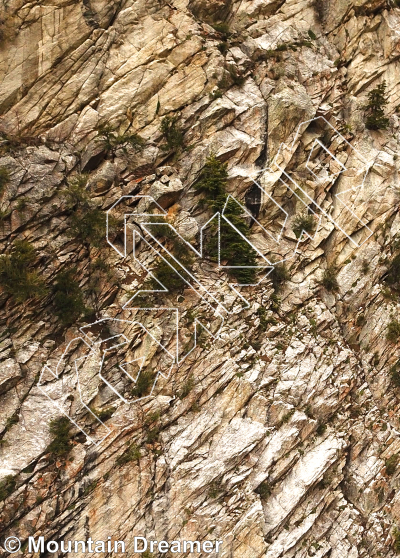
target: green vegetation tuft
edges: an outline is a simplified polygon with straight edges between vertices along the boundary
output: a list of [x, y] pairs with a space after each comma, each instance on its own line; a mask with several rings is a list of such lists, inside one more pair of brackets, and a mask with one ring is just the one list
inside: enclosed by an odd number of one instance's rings
[[53, 289], [54, 297], [53, 301], [56, 315], [64, 326], [69, 326], [79, 318], [83, 314], [87, 312], [83, 299], [83, 297], [79, 282], [76, 278], [77, 272], [76, 268], [71, 268], [58, 273]]
[[194, 387], [195, 383], [193, 375], [191, 374], [188, 378], [183, 385], [181, 390], [179, 394], [179, 398], [182, 399], [184, 398], [191, 392]]
[[178, 121], [179, 117], [177, 116], [170, 117], [166, 115], [161, 122], [161, 131], [165, 144], [161, 147], [165, 151], [179, 152], [182, 148], [184, 144], [184, 133], [178, 125]]
[[329, 266], [324, 272], [323, 277], [321, 283], [325, 288], [328, 291], [333, 293], [338, 292], [339, 288], [339, 287], [336, 276], [336, 268], [333, 266]]
[[290, 279], [290, 275], [285, 264], [283, 263], [277, 263], [274, 267], [269, 275], [270, 280], [271, 279], [272, 283], [275, 293], [280, 292], [285, 283]]
[[222, 35], [225, 40], [230, 37], [232, 33], [231, 34], [230, 28], [228, 24], [224, 22], [221, 22], [217, 23], [212, 23], [212, 27], [219, 33]]
[[44, 281], [32, 267], [36, 260], [36, 252], [33, 246], [27, 240], [16, 240], [13, 245], [13, 249], [10, 255], [4, 255], [0, 257], [0, 285], [4, 291], [13, 297], [16, 302], [23, 302], [28, 299], [41, 297], [46, 294], [46, 290]]
[[398, 455], [397, 453], [392, 455], [392, 456], [385, 460], [385, 467], [387, 475], [391, 476], [395, 473], [399, 460], [399, 453]]
[[149, 370], [141, 371], [134, 387], [131, 392], [132, 396], [140, 398], [149, 395], [151, 389], [154, 382], [154, 377], [153, 373]]
[[385, 115], [385, 107], [388, 103], [386, 92], [386, 83], [385, 81], [368, 93], [368, 104], [364, 107], [366, 118], [366, 127], [371, 130], [375, 130], [386, 129], [389, 124], [389, 119]]
[[392, 319], [389, 323], [387, 327], [387, 331], [386, 338], [389, 342], [394, 343], [395, 343], [399, 340], [400, 332], [400, 322], [394, 319]]
[[120, 466], [130, 462], [137, 461], [139, 461], [141, 456], [140, 448], [134, 443], [129, 446], [129, 448], [117, 459], [116, 463]]
[[2, 501], [6, 499], [15, 489], [16, 483], [16, 477], [12, 475], [7, 475], [4, 479], [0, 481], [0, 501]]
[[141, 151], [144, 146], [144, 140], [137, 133], [129, 133], [119, 134], [113, 129], [111, 125], [107, 124], [98, 128], [98, 135], [96, 138], [98, 142], [102, 144], [103, 148], [114, 155], [118, 149], [122, 149], [126, 154], [129, 146], [136, 151]]
[[318, 436], [322, 436], [325, 432], [327, 428], [327, 425], [324, 423], [322, 423], [320, 422], [317, 427], [316, 432], [316, 433]]
[[[86, 174], [79, 174], [68, 181], [68, 187], [63, 191], [67, 207], [70, 212], [70, 223], [69, 234], [77, 238], [83, 242], [98, 248], [106, 241], [106, 217], [104, 212], [100, 209], [95, 207], [91, 201], [89, 192], [86, 188], [88, 177]], [[109, 217], [109, 231], [113, 232], [119, 224], [115, 218]]]
[[397, 364], [391, 367], [390, 370], [391, 380], [395, 387], [400, 387], [400, 376], [399, 363], [397, 363]]
[[393, 260], [390, 264], [387, 274], [385, 278], [385, 283], [394, 291], [400, 292], [400, 253], [395, 256]]
[[400, 554], [400, 529], [399, 529], [396, 527], [394, 527], [392, 533], [394, 540], [393, 546], [397, 554]]
[[304, 215], [298, 214], [293, 221], [293, 225], [292, 229], [296, 237], [296, 238], [300, 238], [303, 231], [310, 234], [314, 231], [315, 223], [313, 215], [303, 214]]
[[5, 188], [8, 184], [10, 180], [10, 175], [8, 170], [4, 167], [0, 167], [0, 194], [2, 194]]
[[260, 496], [262, 500], [266, 500], [271, 494], [272, 493], [272, 489], [270, 484], [268, 481], [264, 481], [257, 487], [256, 491]]
[[113, 414], [115, 411], [115, 409], [111, 407], [104, 409], [98, 409], [94, 407], [90, 407], [90, 409], [102, 422], [106, 422], [109, 418], [111, 418]]
[[50, 424], [50, 434], [54, 437], [47, 449], [47, 453], [52, 453], [55, 457], [64, 458], [68, 454], [71, 449], [70, 434], [71, 426], [71, 422], [66, 416], [62, 416], [62, 417], [52, 420]]
[[[255, 282], [256, 276], [256, 270], [250, 268], [257, 265], [256, 252], [244, 239], [249, 236], [249, 228], [244, 218], [242, 208], [231, 198], [227, 199], [226, 185], [228, 177], [227, 165], [219, 160], [215, 154], [211, 154], [207, 159], [195, 185], [196, 190], [205, 195], [205, 202], [213, 212], [224, 210], [224, 215], [236, 228], [241, 234], [235, 231], [225, 220], [221, 218], [220, 255], [221, 261], [225, 260], [228, 267], [227, 272], [241, 284], [250, 284]], [[216, 261], [218, 242], [217, 231], [215, 225], [213, 235], [205, 247], [207, 255]]]

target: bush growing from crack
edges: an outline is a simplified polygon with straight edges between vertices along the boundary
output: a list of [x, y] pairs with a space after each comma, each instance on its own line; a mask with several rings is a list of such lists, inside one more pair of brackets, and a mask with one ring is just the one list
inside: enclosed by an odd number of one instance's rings
[[6, 499], [15, 489], [16, 483], [16, 477], [12, 475], [7, 475], [4, 479], [0, 481], [0, 501], [2, 501]]
[[396, 343], [398, 340], [400, 336], [400, 323], [398, 320], [392, 319], [389, 323], [387, 327], [387, 332], [386, 337], [388, 341], [392, 343]]
[[213, 23], [211, 24], [214, 29], [219, 33], [221, 34], [224, 40], [227, 40], [232, 34], [229, 25], [225, 22], [216, 22], [218, 23]]
[[10, 180], [10, 175], [8, 170], [4, 167], [0, 167], [0, 194], [2, 194], [5, 188], [8, 184]]
[[31, 298], [38, 298], [46, 295], [46, 290], [44, 281], [32, 267], [36, 260], [36, 252], [32, 244], [25, 240], [14, 240], [13, 249], [10, 255], [4, 255], [0, 257], [0, 285], [6, 293], [12, 296], [16, 302], [23, 302]]
[[87, 309], [84, 303], [82, 291], [76, 278], [77, 272], [76, 268], [71, 268], [66, 270], [59, 272], [56, 278], [53, 289], [54, 297], [53, 302], [55, 309], [55, 313], [64, 326], [69, 326], [79, 318], [83, 314], [87, 312]]
[[129, 133], [119, 134], [113, 129], [111, 125], [108, 124], [98, 127], [98, 135], [95, 140], [102, 144], [103, 148], [114, 155], [119, 148], [126, 154], [129, 146], [137, 152], [141, 151], [144, 146], [144, 139], [135, 133]]
[[140, 448], [134, 443], [129, 446], [129, 448], [117, 459], [116, 463], [120, 466], [133, 461], [139, 461], [141, 456]]
[[292, 229], [296, 237], [296, 238], [300, 238], [303, 231], [310, 234], [314, 231], [315, 223], [313, 215], [308, 215], [302, 214], [304, 215], [298, 214], [293, 221], [293, 225]]
[[391, 380], [395, 387], [400, 387], [400, 376], [399, 363], [397, 363], [397, 364], [391, 367], [390, 370]]
[[264, 481], [257, 487], [256, 491], [260, 496], [262, 500], [266, 500], [270, 496], [272, 492], [272, 488], [269, 482], [268, 481]]
[[387, 475], [391, 476], [395, 473], [399, 460], [399, 454], [396, 453], [391, 456], [387, 459], [385, 461], [385, 467]]
[[52, 441], [47, 448], [47, 452], [52, 454], [56, 457], [62, 458], [66, 456], [72, 448], [70, 440], [71, 436], [70, 432], [71, 428], [71, 422], [66, 416], [62, 416], [62, 417], [52, 420], [50, 424], [50, 433], [53, 437]]
[[339, 287], [336, 276], [336, 268], [333, 266], [329, 266], [324, 272], [323, 277], [321, 283], [325, 288], [328, 291], [333, 293], [338, 292], [339, 288]]
[[[191, 279], [189, 275], [184, 271], [180, 267], [171, 256], [165, 255], [164, 258], [159, 258], [156, 266], [152, 273], [156, 279], [151, 277], [148, 279], [149, 287], [153, 289], [161, 288], [158, 281], [171, 293], [177, 293], [182, 291], [187, 285], [186, 280], [190, 283]], [[160, 225], [156, 227], [152, 227], [152, 232], [155, 237], [160, 240], [166, 240], [170, 252], [184, 267], [190, 273], [193, 263], [193, 253], [186, 243], [174, 234], [173, 230], [168, 224], [165, 218], [158, 218]]]
[[273, 287], [275, 292], [276, 293], [280, 292], [285, 283], [290, 279], [290, 275], [285, 264], [283, 263], [277, 263], [273, 268], [269, 276], [272, 282]]
[[192, 374], [188, 377], [188, 378], [183, 385], [181, 390], [179, 394], [179, 398], [182, 399], [186, 397], [192, 390], [195, 384], [194, 378]]
[[132, 396], [140, 398], [148, 395], [150, 391], [154, 381], [154, 377], [153, 373], [149, 370], [141, 371], [138, 377], [134, 388], [132, 389], [131, 394]]
[[396, 527], [394, 527], [392, 533], [394, 540], [393, 546], [397, 554], [400, 554], [400, 529]]
[[387, 284], [393, 291], [400, 292], [400, 253], [394, 257], [392, 262], [390, 263], [388, 271], [384, 280], [385, 284]]
[[[93, 206], [89, 193], [86, 187], [88, 175], [84, 174], [78, 174], [69, 181], [68, 186], [64, 191], [67, 207], [70, 212], [70, 227], [68, 231], [70, 235], [79, 239], [98, 248], [106, 241], [106, 216], [102, 210]], [[109, 216], [109, 233], [113, 233], [118, 228], [119, 224], [118, 220], [114, 216]]]
[[165, 116], [161, 122], [161, 128], [160, 128], [165, 144], [161, 148], [165, 151], [171, 151], [175, 153], [180, 151], [184, 144], [184, 133], [178, 125], [179, 116]]
[[386, 83], [385, 81], [368, 93], [368, 103], [364, 108], [366, 116], [366, 127], [371, 130], [387, 129], [390, 120], [385, 115], [385, 107], [388, 103], [386, 92]]
[[[249, 234], [249, 228], [243, 216], [243, 209], [231, 198], [227, 199], [226, 185], [228, 177], [227, 165], [223, 163], [212, 153], [207, 159], [195, 185], [196, 190], [205, 195], [205, 203], [215, 212], [224, 210], [224, 215], [236, 228], [239, 232], [235, 231], [225, 220], [221, 218], [220, 233], [220, 258], [227, 261], [227, 273], [234, 277], [240, 284], [250, 284], [255, 282], [256, 276], [256, 270], [251, 268], [257, 265], [256, 252], [245, 240]], [[205, 247], [207, 255], [215, 261], [218, 247], [218, 239], [216, 225], [212, 230], [212, 237]]]

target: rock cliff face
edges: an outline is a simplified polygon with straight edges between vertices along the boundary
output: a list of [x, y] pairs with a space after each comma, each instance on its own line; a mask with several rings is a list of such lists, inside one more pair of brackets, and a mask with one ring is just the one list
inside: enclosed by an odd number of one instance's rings
[[[134, 535], [159, 540], [223, 540], [220, 557], [244, 558], [317, 557], [344, 558], [393, 557], [400, 548], [400, 504], [399, 345], [400, 235], [398, 160], [400, 136], [400, 8], [395, 0], [120, 0], [54, 0], [50, 2], [7, 0], [1, 9], [0, 80], [1, 141], [0, 150], [0, 235], [2, 244], [0, 374], [1, 485], [1, 542], [15, 534], [25, 546], [14, 556], [32, 556], [25, 545], [30, 535], [51, 540], [123, 540], [132, 551]], [[209, 293], [231, 306], [223, 317], [191, 289], [146, 296], [138, 306], [132, 298], [159, 260], [143, 240], [138, 244], [138, 262], [132, 254], [134, 231], [143, 233], [143, 218], [128, 216], [124, 232], [123, 214], [155, 213], [150, 198], [126, 198], [114, 207], [122, 196], [150, 196], [181, 236], [198, 249], [201, 230], [213, 214], [195, 184], [211, 153], [228, 166], [227, 192], [250, 210], [246, 217], [250, 241], [276, 268], [255, 286], [232, 288], [232, 277], [211, 258], [197, 258], [192, 267]], [[365, 126], [368, 93], [385, 81], [387, 129], [371, 130]], [[150, 398], [134, 380], [144, 373], [161, 371]], [[107, 210], [110, 218], [109, 245], [102, 241]], [[193, 342], [196, 319], [208, 328]], [[15, 272], [6, 285], [4, 257]], [[70, 427], [61, 421], [63, 411], [75, 421]], [[296, 217], [303, 216], [303, 225], [296, 235]], [[178, 336], [172, 308], [178, 308]], [[26, 281], [32, 291], [17, 291]], [[110, 359], [101, 361], [105, 346]], [[170, 357], [177, 346], [179, 358]]]

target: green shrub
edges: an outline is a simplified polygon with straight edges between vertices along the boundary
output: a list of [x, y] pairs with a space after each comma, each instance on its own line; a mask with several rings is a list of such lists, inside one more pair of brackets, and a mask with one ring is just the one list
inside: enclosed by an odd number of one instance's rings
[[313, 40], [316, 40], [317, 38], [316, 34], [310, 29], [308, 32], [309, 37]]
[[157, 442], [159, 436], [160, 430], [158, 426], [148, 430], [146, 438], [146, 442], [149, 444], [153, 444]]
[[66, 456], [71, 449], [70, 434], [71, 426], [71, 422], [66, 416], [62, 416], [62, 417], [52, 420], [50, 424], [50, 434], [54, 437], [47, 449], [47, 452], [52, 454], [57, 457], [62, 458]]
[[392, 366], [389, 371], [391, 376], [392, 383], [393, 383], [395, 387], [400, 387], [400, 376], [399, 363], [397, 363], [397, 365]]
[[140, 448], [134, 443], [129, 446], [129, 448], [117, 459], [116, 463], [121, 466], [129, 462], [135, 461], [139, 461], [141, 456]]
[[230, 37], [232, 33], [231, 32], [228, 24], [224, 22], [219, 22], [221, 23], [212, 23], [212, 27], [219, 33], [222, 35], [225, 40]]
[[83, 299], [83, 295], [76, 276], [77, 272], [76, 268], [72, 268], [58, 273], [53, 289], [54, 296], [53, 303], [54, 301], [55, 313], [63, 325], [68, 326], [74, 322], [83, 314], [87, 312]]
[[8, 170], [4, 167], [0, 167], [0, 194], [2, 194], [5, 188], [8, 184], [10, 179], [10, 175]]
[[285, 264], [284, 263], [276, 264], [269, 275], [270, 280], [271, 279], [273, 287], [276, 293], [280, 291], [286, 282], [290, 279], [290, 275]]
[[302, 215], [298, 214], [293, 221], [293, 225], [292, 229], [296, 237], [296, 238], [300, 238], [303, 231], [310, 234], [314, 231], [315, 223], [313, 215], [309, 215], [305, 214]]
[[[224, 210], [224, 215], [246, 239], [249, 233], [249, 228], [243, 216], [241, 207], [231, 198], [227, 201], [226, 183], [228, 178], [227, 165], [223, 163], [212, 153], [207, 159], [194, 188], [199, 192], [205, 194], [205, 203], [215, 212]], [[256, 269], [250, 269], [257, 265], [256, 252], [225, 220], [221, 218], [220, 235], [220, 258], [227, 261], [227, 272], [241, 284], [250, 284], [255, 282], [256, 276]], [[205, 249], [208, 256], [216, 261], [218, 246], [217, 228], [215, 224], [212, 232], [213, 236], [206, 244]]]
[[78, 238], [83, 242], [89, 243], [95, 247], [100, 247], [106, 238], [106, 218], [104, 212], [97, 208], [92, 209], [88, 208], [81, 210], [79, 209], [72, 214], [71, 219], [70, 233], [74, 236]]
[[261, 308], [258, 308], [256, 313], [260, 320], [259, 329], [260, 327], [261, 331], [265, 331], [267, 329], [269, 321], [268, 320], [266, 316], [266, 309], [263, 307], [259, 307]]
[[327, 428], [327, 425], [325, 423], [321, 423], [321, 421], [318, 425], [317, 430], [316, 428], [316, 433], [318, 436], [322, 436], [325, 432]]
[[333, 266], [329, 266], [324, 272], [323, 277], [321, 283], [328, 291], [334, 293], [334, 292], [338, 292], [339, 288], [339, 287], [336, 276], [336, 268]]
[[210, 485], [210, 487], [208, 493], [209, 497], [213, 499], [217, 498], [223, 491], [221, 486], [221, 482], [217, 480], [214, 480]]
[[[227, 260], [227, 265], [232, 267], [227, 269], [228, 274], [232, 276], [241, 284], [251, 284], [255, 282], [256, 278], [257, 252], [223, 219], [221, 219], [220, 252], [221, 260]], [[231, 197], [226, 204], [224, 215], [240, 232], [246, 238], [249, 232], [248, 226], [245, 220], [242, 216], [242, 209]]]
[[164, 151], [171, 151], [175, 152], [180, 151], [184, 144], [184, 134], [178, 125], [178, 116], [170, 117], [168, 116], [163, 118], [161, 122], [161, 133], [166, 145], [161, 146]]
[[[63, 193], [66, 200], [67, 207], [70, 211], [70, 227], [68, 233], [84, 242], [99, 248], [106, 240], [106, 217], [104, 212], [98, 208], [94, 207], [90, 199], [89, 193], [86, 189], [87, 175], [81, 174], [75, 176], [69, 181], [68, 186]], [[109, 222], [109, 232], [116, 230], [119, 225], [118, 219], [110, 215]]]
[[393, 260], [390, 264], [387, 274], [384, 280], [387, 285], [394, 291], [400, 291], [400, 253], [395, 256]]
[[21, 213], [23, 213], [27, 207], [28, 203], [27, 198], [23, 197], [19, 199], [18, 200], [16, 206], [16, 210]]
[[229, 74], [234, 85], [239, 86], [243, 85], [246, 80], [246, 76], [242, 74], [235, 69], [231, 67], [229, 69]]
[[389, 124], [389, 120], [385, 115], [385, 107], [388, 103], [386, 92], [386, 83], [385, 81], [368, 93], [368, 103], [365, 107], [366, 123], [367, 129], [374, 130], [386, 129]]
[[107, 152], [114, 154], [116, 153], [117, 149], [122, 149], [126, 154], [128, 146], [133, 148], [136, 151], [141, 151], [144, 146], [144, 139], [135, 133], [129, 133], [119, 134], [114, 130], [112, 129], [111, 125], [107, 124], [98, 128], [98, 133], [97, 140]]
[[400, 334], [400, 322], [394, 319], [393, 318], [389, 324], [388, 323], [386, 337], [388, 341], [392, 343], [396, 343], [398, 341]]
[[8, 417], [5, 424], [6, 430], [8, 430], [14, 425], [19, 423], [19, 416], [18, 412], [16, 412], [10, 417]]
[[0, 501], [2, 501], [6, 499], [15, 489], [16, 483], [16, 477], [12, 475], [7, 475], [4, 479], [0, 481]]
[[43, 297], [46, 293], [45, 284], [37, 272], [32, 267], [36, 259], [36, 252], [33, 246], [27, 240], [16, 240], [13, 245], [13, 249], [10, 255], [4, 255], [0, 257], [0, 285], [2, 289], [14, 298], [16, 302], [23, 302], [28, 299]]
[[179, 398], [182, 399], [186, 397], [192, 390], [195, 384], [194, 378], [192, 374], [191, 374], [185, 382], [182, 387], [182, 390], [180, 391]]
[[111, 418], [113, 414], [115, 411], [115, 409], [111, 407], [104, 409], [97, 409], [94, 407], [90, 407], [90, 409], [102, 422], [106, 422], [109, 418]]
[[396, 527], [394, 527], [392, 533], [394, 540], [393, 546], [397, 554], [400, 554], [400, 530]]
[[[152, 271], [153, 275], [156, 277], [157, 281], [153, 279], [154, 278], [149, 278], [150, 287], [154, 289], [160, 288], [158, 281], [172, 294], [182, 292], [185, 287], [187, 287], [187, 284], [183, 278], [184, 278], [190, 281], [189, 275], [182, 270], [176, 263], [172, 257], [165, 256], [165, 260], [161, 259], [158, 262], [156, 266]], [[190, 266], [192, 258], [185, 267], [190, 271]], [[181, 258], [177, 258], [184, 266], [185, 262]]]
[[153, 373], [149, 370], [141, 371], [136, 382], [135, 386], [131, 391], [132, 396], [140, 398], [149, 395], [154, 382], [154, 377]]
[[257, 487], [256, 491], [260, 496], [262, 500], [266, 500], [271, 494], [272, 493], [272, 489], [270, 484], [268, 481], [264, 481]]
[[67, 207], [70, 208], [85, 206], [89, 203], [89, 194], [86, 188], [88, 178], [88, 174], [78, 174], [71, 178], [68, 182], [68, 186], [63, 193], [67, 203]]
[[[166, 255], [164, 259], [160, 258], [152, 272], [156, 279], [161, 282], [170, 293], [176, 293], [182, 291], [187, 285], [183, 278], [190, 282], [190, 277], [175, 261], [172, 257]], [[171, 229], [165, 219], [159, 219], [158, 222], [163, 223], [156, 227], [151, 227], [151, 231], [156, 238], [166, 240], [170, 243], [166, 246], [176, 259], [186, 270], [190, 272], [194, 261], [192, 252], [186, 243], [174, 234], [173, 229]], [[154, 289], [161, 288], [155, 279], [149, 278], [149, 286]]]
[[228, 177], [227, 164], [220, 161], [213, 152], [207, 159], [205, 164], [200, 173], [197, 181], [195, 184], [195, 189], [199, 192], [205, 194], [208, 204], [213, 210], [218, 211], [223, 204], [226, 196], [226, 185]]
[[229, 46], [227, 42], [225, 40], [217, 45], [218, 50], [224, 55], [226, 54], [229, 48]]
[[387, 475], [391, 476], [395, 473], [399, 460], [399, 455], [397, 454], [393, 454], [392, 456], [385, 460], [385, 467]]

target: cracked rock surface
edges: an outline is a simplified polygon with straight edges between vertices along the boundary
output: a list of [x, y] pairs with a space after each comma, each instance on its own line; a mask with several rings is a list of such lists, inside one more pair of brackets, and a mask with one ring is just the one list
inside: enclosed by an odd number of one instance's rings
[[[0, 289], [0, 542], [14, 534], [24, 543], [31, 536], [54, 540], [121, 540], [132, 550], [134, 535], [160, 540], [223, 540], [220, 558], [393, 558], [400, 547], [400, 461], [399, 290], [386, 280], [400, 247], [398, 152], [400, 141], [400, 7], [395, 0], [120, 0], [55, 0], [50, 2], [9, 0], [0, 11], [0, 165], [9, 176], [0, 196], [0, 238], [3, 254], [11, 254], [17, 240], [28, 240], [36, 251], [35, 267], [48, 289], [42, 297], [18, 301], [4, 289]], [[251, 195], [258, 212], [250, 227], [250, 242], [274, 263], [285, 261], [287, 276], [278, 288], [267, 269], [259, 285], [235, 289], [229, 276], [208, 258], [195, 258], [194, 269], [203, 286], [231, 309], [223, 320], [189, 288], [135, 305], [133, 295], [142, 287], [147, 275], [132, 256], [132, 238], [146, 220], [128, 219], [129, 240], [126, 256], [105, 243], [92, 243], [75, 235], [66, 187], [83, 174], [92, 212], [116, 214], [109, 239], [122, 251], [124, 235], [123, 213], [151, 213], [156, 203], [183, 238], [194, 247], [212, 215], [194, 186], [211, 152], [228, 166], [227, 192], [248, 208]], [[53, 307], [58, 274], [73, 267], [86, 309], [72, 323], [62, 324]], [[367, 130], [364, 115], [369, 91], [386, 81], [388, 129]], [[157, 377], [152, 398], [138, 399], [133, 393], [136, 360], [143, 357], [145, 368], [171, 372]], [[49, 451], [54, 435], [50, 426], [64, 413], [75, 417], [66, 455]], [[98, 134], [108, 126], [122, 137], [137, 133], [143, 141], [140, 150], [131, 145], [106, 148]], [[161, 131], [164, 117], [174, 118], [182, 135], [180, 148], [170, 149]], [[307, 211], [319, 223], [314, 233], [295, 236], [294, 219]], [[142, 240], [137, 247], [141, 263], [147, 268], [157, 265], [153, 250]], [[194, 347], [195, 316], [208, 330]], [[170, 356], [175, 346], [189, 355], [172, 368]], [[114, 206], [122, 196], [142, 196], [137, 205]], [[98, 372], [104, 347], [109, 355], [102, 380]], [[177, 338], [173, 308], [179, 308], [179, 333]], [[12, 556], [35, 556], [24, 547]], [[328, 288], [327, 273], [334, 274], [334, 288]], [[254, 181], [263, 188], [259, 199], [254, 192]]]

